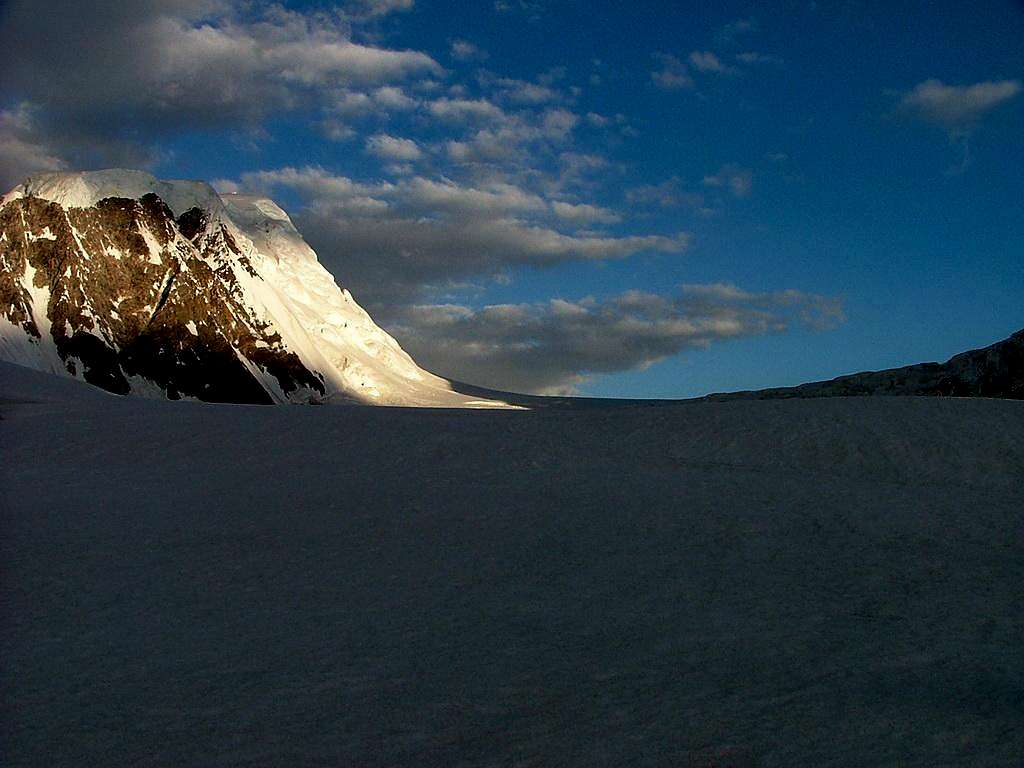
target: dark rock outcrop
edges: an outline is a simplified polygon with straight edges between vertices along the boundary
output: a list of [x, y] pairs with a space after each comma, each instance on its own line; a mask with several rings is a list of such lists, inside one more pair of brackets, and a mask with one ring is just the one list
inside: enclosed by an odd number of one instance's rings
[[[27, 197], [9, 202], [0, 211], [0, 314], [35, 338], [42, 338], [33, 314], [45, 313], [56, 349], [68, 372], [113, 393], [128, 394], [132, 376], [148, 381], [174, 399], [186, 396], [213, 402], [273, 403], [273, 399], [253, 373], [251, 365], [273, 376], [285, 394], [304, 388], [323, 395], [324, 383], [281, 343], [280, 336], [251, 313], [243, 301], [234, 270], [236, 264], [252, 273], [252, 268], [224, 227], [197, 207], [176, 216], [155, 193], [137, 199], [107, 198], [88, 208], [66, 208], [41, 198]], [[31, 268], [33, 287], [48, 290], [48, 306], [34, 308], [24, 281]]]
[[944, 363], [925, 363], [887, 370], [846, 375], [827, 381], [808, 383], [793, 387], [707, 395], [706, 400], [807, 398], [820, 397], [894, 395], [972, 397], [1024, 399], [1024, 329], [988, 347], [959, 354]]

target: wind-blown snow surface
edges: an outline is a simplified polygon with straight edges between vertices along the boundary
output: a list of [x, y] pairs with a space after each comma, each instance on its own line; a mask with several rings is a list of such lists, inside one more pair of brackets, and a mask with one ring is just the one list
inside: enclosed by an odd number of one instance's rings
[[[136, 201], [155, 193], [178, 219], [156, 223], [171, 233], [171, 240], [134, 220], [131, 232], [110, 235], [140, 235], [146, 246], [140, 254], [128, 254], [107, 244], [102, 253], [90, 252], [66, 212], [60, 225], [69, 227], [83, 270], [88, 274], [91, 262], [104, 259], [98, 270], [132, 270], [138, 261], [157, 266], [159, 278], [153, 287], [155, 308], [145, 327], [157, 318], [176, 277], [197, 261], [214, 268], [210, 280], [218, 285], [200, 285], [196, 289], [211, 296], [222, 281], [228, 281], [227, 294], [238, 297], [237, 313], [218, 326], [197, 332], [195, 323], [179, 317], [179, 335], [208, 336], [218, 342], [240, 323], [257, 335], [256, 345], [280, 355], [294, 354], [317, 389], [287, 382], [236, 347], [230, 354], [232, 365], [239, 359], [271, 401], [355, 401], [375, 404], [453, 407], [505, 407], [504, 403], [458, 394], [447, 380], [421, 369], [388, 333], [379, 327], [318, 261], [285, 212], [268, 198], [218, 193], [201, 181], [159, 180], [139, 170], [90, 171], [34, 175], [0, 200], [0, 209], [34, 199], [56, 203], [64, 212], [91, 208], [110, 198]], [[29, 315], [21, 322], [0, 315], [0, 359], [55, 373], [89, 378], [90, 361], [76, 360], [51, 332], [52, 301], [47, 288], [35, 285], [33, 264], [14, 260], [11, 291], [18, 303], [24, 295]], [[90, 341], [120, 352], [117, 333], [105, 328], [118, 314], [120, 298], [85, 296], [83, 328], [60, 325], [60, 337], [86, 333]], [[57, 239], [50, 229], [27, 219], [22, 209], [20, 218], [26, 250], [31, 252], [29, 240]], [[131, 394], [162, 395], [161, 387], [144, 377], [128, 375]], [[182, 216], [195, 209], [202, 214], [203, 229], [187, 238], [181, 231]], [[116, 368], [110, 377], [121, 382], [122, 372]], [[186, 346], [182, 361], [192, 360]]]
[[581, 411], [468, 411], [342, 408], [283, 409], [123, 399], [11, 366], [0, 366], [0, 487], [2, 761], [5, 766], [779, 766], [1019, 766], [1024, 749], [1024, 591], [1024, 402], [942, 398], [873, 398], [707, 403]]

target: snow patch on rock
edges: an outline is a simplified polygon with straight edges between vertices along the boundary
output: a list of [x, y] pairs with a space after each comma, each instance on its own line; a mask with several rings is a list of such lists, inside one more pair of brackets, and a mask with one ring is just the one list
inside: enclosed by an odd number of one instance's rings
[[[285, 211], [267, 197], [219, 193], [202, 181], [160, 180], [143, 171], [117, 169], [104, 171], [72, 173], [47, 173], [33, 176], [3, 197], [0, 208], [30, 197], [52, 202], [62, 207], [83, 262], [92, 257], [67, 213], [79, 209], [95, 209], [106, 198], [138, 200], [155, 193], [178, 219], [167, 220], [172, 242], [162, 245], [167, 236], [140, 225], [138, 233], [145, 245], [144, 261], [167, 269], [157, 295], [166, 296], [176, 275], [188, 271], [189, 259], [204, 258], [238, 299], [249, 317], [264, 327], [253, 328], [259, 340], [253, 345], [297, 356], [303, 366], [324, 386], [321, 394], [304, 385], [290, 391], [262, 364], [234, 351], [274, 402], [358, 402], [388, 405], [451, 407], [509, 407], [506, 403], [458, 394], [447, 380], [423, 370], [335, 281], [297, 230]], [[54, 347], [42, 357], [27, 354], [24, 330], [9, 321], [4, 327], [0, 358], [47, 370], [64, 370], [46, 319], [48, 294], [31, 286], [31, 275], [26, 275], [25, 285], [31, 296], [32, 312], [44, 338], [38, 346]], [[127, 267], [133, 256], [110, 244], [97, 255], [109, 257], [112, 265]], [[200, 230], [184, 235], [179, 228], [183, 215], [193, 216]], [[50, 228], [34, 227], [27, 221], [23, 230], [37, 232], [37, 238], [56, 239]], [[82, 314], [106, 325], [86, 295]], [[201, 338], [197, 324], [191, 319], [181, 325], [191, 337]], [[159, 312], [159, 302], [143, 309]]]

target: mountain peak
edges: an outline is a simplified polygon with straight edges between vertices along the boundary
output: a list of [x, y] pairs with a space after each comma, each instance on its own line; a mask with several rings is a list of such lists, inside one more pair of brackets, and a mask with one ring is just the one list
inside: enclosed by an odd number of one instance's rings
[[267, 197], [219, 193], [203, 181], [162, 180], [142, 171], [114, 169], [104, 171], [48, 173], [30, 177], [0, 201], [0, 359], [83, 379], [114, 392], [239, 402], [332, 402], [451, 407], [500, 407], [506, 404], [459, 394], [447, 381], [420, 368], [326, 271], [283, 209]]
[[109, 169], [93, 171], [50, 172], [33, 175], [3, 198], [3, 204], [22, 197], [35, 197], [53, 202], [65, 208], [89, 208], [101, 200], [112, 197], [139, 199], [149, 193], [156, 194], [178, 215], [191, 208], [216, 209], [222, 204], [218, 194], [207, 182], [192, 180], [161, 180], [146, 172], [132, 169]]

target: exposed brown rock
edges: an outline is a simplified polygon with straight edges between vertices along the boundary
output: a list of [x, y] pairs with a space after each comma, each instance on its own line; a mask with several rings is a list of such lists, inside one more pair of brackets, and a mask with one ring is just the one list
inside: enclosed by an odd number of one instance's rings
[[[88, 208], [65, 209], [55, 203], [31, 197], [15, 200], [0, 209], [0, 313], [38, 339], [40, 332], [32, 318], [47, 315], [58, 354], [72, 373], [80, 370], [87, 381], [117, 394], [129, 393], [133, 375], [151, 381], [173, 398], [187, 396], [209, 401], [263, 403], [275, 401], [244, 361], [272, 375], [286, 394], [304, 387], [323, 395], [325, 389], [320, 377], [307, 369], [296, 355], [285, 348], [279, 335], [253, 315], [244, 304], [234, 270], [237, 265], [256, 278], [256, 272], [223, 224], [196, 207], [177, 217], [157, 195], [150, 193], [139, 199], [107, 198]], [[31, 298], [21, 286], [28, 264], [36, 270], [35, 285], [50, 289], [48, 307], [31, 307]]]

